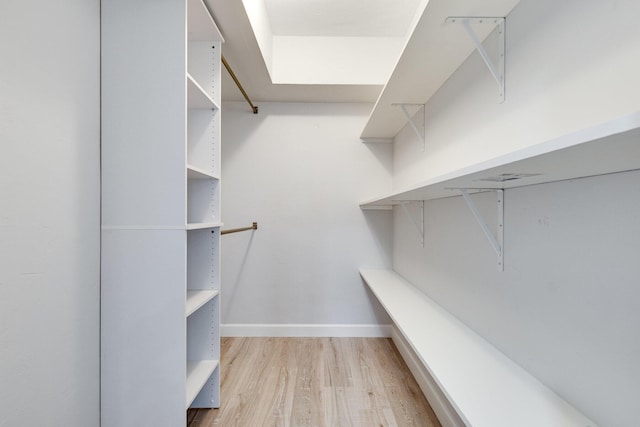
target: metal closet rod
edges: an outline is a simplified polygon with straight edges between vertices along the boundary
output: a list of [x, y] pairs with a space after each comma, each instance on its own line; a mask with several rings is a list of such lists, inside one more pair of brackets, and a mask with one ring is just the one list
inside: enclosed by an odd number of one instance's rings
[[254, 105], [241, 84], [235, 74], [231, 68], [223, 55], [221, 55], [221, 61], [243, 95], [246, 100], [252, 108], [253, 114], [258, 114], [258, 107]]
[[251, 230], [255, 230], [259, 227], [258, 226], [257, 222], [253, 222], [251, 226], [247, 227], [224, 230], [221, 231], [221, 235], [234, 233], [246, 231]]

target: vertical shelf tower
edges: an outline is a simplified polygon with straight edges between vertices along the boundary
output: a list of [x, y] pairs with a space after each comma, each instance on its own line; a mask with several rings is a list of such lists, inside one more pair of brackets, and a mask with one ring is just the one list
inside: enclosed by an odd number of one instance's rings
[[188, 407], [213, 408], [220, 405], [219, 365], [220, 347], [220, 161], [221, 45], [223, 39], [203, 0], [111, 0], [102, 4], [102, 278], [101, 301], [101, 425], [106, 427], [145, 425], [174, 427], [185, 424]]

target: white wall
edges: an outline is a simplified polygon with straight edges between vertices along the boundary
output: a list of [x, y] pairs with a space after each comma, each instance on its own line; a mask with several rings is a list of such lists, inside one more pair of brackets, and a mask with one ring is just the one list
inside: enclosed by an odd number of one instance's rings
[[0, 426], [97, 426], [99, 421], [99, 167], [99, 1], [76, 0], [27, 2], [19, 0], [3, 0], [0, 4], [0, 177]]
[[[367, 146], [357, 138], [372, 106], [366, 104], [313, 104], [261, 103], [259, 115], [253, 115], [244, 103], [228, 103], [223, 106], [222, 217], [226, 229], [245, 226], [256, 220], [260, 224], [257, 231], [222, 236], [222, 320], [226, 333], [281, 335], [312, 334], [365, 334], [369, 324], [389, 323], [386, 316], [371, 300], [358, 274], [359, 267], [389, 267], [391, 251], [391, 216], [387, 213], [363, 213], [358, 206], [358, 201], [370, 197], [382, 188], [390, 190], [391, 149], [389, 145]], [[236, 328], [237, 324], [264, 324], [261, 328]], [[339, 325], [359, 325], [344, 328]]]
[[405, 43], [405, 37], [321, 37], [299, 36], [273, 36], [273, 60], [271, 70], [272, 83], [277, 84], [314, 84], [381, 85], [385, 84]]
[[[442, 305], [602, 426], [620, 427], [638, 424], [635, 403], [640, 395], [640, 341], [636, 326], [640, 323], [639, 255], [640, 215], [640, 172], [623, 173], [505, 191], [505, 273], [497, 273], [495, 255], [460, 197], [426, 202], [426, 248], [420, 248], [412, 225], [398, 209], [394, 214], [393, 268], [421, 288]], [[427, 150], [424, 155], [408, 126], [395, 138], [393, 187], [401, 186], [640, 109], [640, 87], [636, 82], [640, 71], [640, 34], [637, 30], [640, 5], [637, 1], [588, 0], [584, 1], [523, 0], [507, 19], [507, 102], [497, 104], [495, 84], [477, 54], [464, 64], [427, 105]], [[489, 220], [495, 217], [495, 194], [474, 195]]]

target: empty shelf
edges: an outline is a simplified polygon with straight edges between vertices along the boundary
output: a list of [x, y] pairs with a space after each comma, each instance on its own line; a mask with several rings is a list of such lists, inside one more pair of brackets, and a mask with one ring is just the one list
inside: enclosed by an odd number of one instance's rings
[[418, 183], [361, 203], [361, 208], [366, 209], [397, 204], [409, 200], [428, 200], [460, 195], [450, 190], [455, 188], [480, 189], [505, 189], [557, 181], [640, 169], [640, 111], [534, 145]]
[[219, 179], [219, 177], [201, 168], [191, 165], [187, 165], [187, 175], [189, 179]]
[[[463, 28], [457, 25], [446, 24], [445, 20], [449, 17], [471, 16], [482, 17], [505, 17], [518, 4], [520, 0], [489, 0], [480, 2], [473, 0], [429, 0], [388, 81], [384, 87], [361, 135], [362, 139], [384, 139], [393, 138], [408, 121], [399, 107], [392, 106], [396, 103], [410, 103], [425, 104], [432, 96], [470, 55], [475, 50], [475, 46]], [[495, 28], [489, 25], [483, 25], [476, 30], [478, 37], [482, 40]]]
[[186, 316], [188, 317], [208, 302], [217, 296], [219, 292], [215, 290], [195, 290], [193, 291], [187, 291], [186, 308]]
[[192, 109], [203, 108], [210, 109], [214, 109], [218, 110], [219, 108], [215, 102], [207, 92], [187, 73], [187, 100], [188, 108]]
[[187, 361], [187, 368], [186, 391], [186, 408], [189, 408], [198, 394], [206, 383], [209, 378], [218, 366], [218, 360], [203, 360], [201, 361]]
[[361, 270], [361, 276], [378, 299], [413, 350], [466, 425], [477, 427], [545, 426], [550, 427], [597, 427], [594, 423], [556, 394], [415, 287], [392, 270]]

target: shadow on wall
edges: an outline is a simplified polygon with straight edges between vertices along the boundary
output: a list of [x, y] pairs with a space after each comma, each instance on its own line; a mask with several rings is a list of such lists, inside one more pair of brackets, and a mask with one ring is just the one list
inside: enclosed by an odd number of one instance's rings
[[[387, 243], [392, 241], [393, 235], [392, 223], [393, 219], [393, 211], [389, 210], [363, 210], [362, 214], [365, 220], [371, 236], [382, 259], [391, 261], [392, 257], [392, 247]], [[392, 268], [389, 264], [386, 268]]]
[[[252, 246], [255, 234], [255, 231], [251, 231], [250, 236], [247, 242], [246, 247], [241, 260], [236, 271], [231, 275], [232, 280], [229, 285], [225, 284], [225, 302], [224, 307], [233, 307], [233, 301], [242, 279]], [[225, 238], [231, 238], [230, 236]]]

